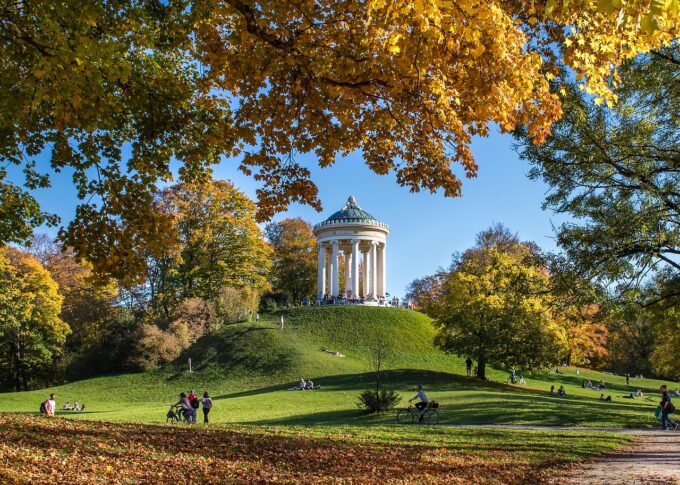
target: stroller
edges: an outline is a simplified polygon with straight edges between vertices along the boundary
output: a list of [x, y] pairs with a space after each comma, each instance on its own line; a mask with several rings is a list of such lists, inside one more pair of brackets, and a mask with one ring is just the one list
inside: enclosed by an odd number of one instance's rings
[[171, 406], [166, 415], [166, 423], [170, 422], [171, 423], [180, 423], [184, 421], [184, 415], [183, 410], [181, 406]]

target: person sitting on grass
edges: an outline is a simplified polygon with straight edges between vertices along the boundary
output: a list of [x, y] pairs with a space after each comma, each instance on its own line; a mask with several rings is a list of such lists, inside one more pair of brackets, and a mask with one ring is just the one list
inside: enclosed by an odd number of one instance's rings
[[77, 401], [74, 401], [74, 403], [71, 409], [71, 410], [76, 411], [80, 411], [81, 409]]
[[554, 388], [555, 390], [555, 386], [553, 384], [550, 389], [550, 396], [554, 396], [556, 394]]
[[558, 389], [557, 395], [560, 397], [566, 397], [566, 391], [563, 386], [560, 386], [559, 391]]
[[420, 401], [415, 404], [416, 408], [420, 411], [419, 416], [419, 422], [422, 422], [424, 413], [429, 404], [429, 400], [421, 384], [419, 384], [417, 394], [408, 401], [411, 402], [416, 399], [420, 399]]
[[612, 400], [611, 395], [605, 397], [603, 393], [602, 392], [599, 399], [602, 401], [604, 401], [611, 402]]
[[70, 407], [70, 402], [66, 401], [62, 407], [62, 410], [68, 410], [72, 409]]
[[47, 400], [42, 403], [40, 407], [41, 413], [45, 413], [47, 417], [53, 417], [56, 410], [56, 396], [52, 393]]
[[80, 410], [81, 412], [85, 412], [85, 404], [84, 402], [81, 406]]
[[306, 389], [313, 390], [315, 389], [313, 381], [310, 378], [306, 383]]
[[299, 390], [304, 391], [306, 388], [306, 382], [304, 378], [301, 378], [301, 380], [299, 386]]

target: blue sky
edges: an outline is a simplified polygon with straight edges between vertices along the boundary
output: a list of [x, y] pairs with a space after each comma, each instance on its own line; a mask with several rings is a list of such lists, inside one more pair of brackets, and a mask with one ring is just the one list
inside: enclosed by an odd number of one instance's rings
[[[388, 244], [388, 290], [392, 295], [403, 296], [405, 287], [414, 279], [434, 272], [439, 267], [448, 265], [454, 252], [465, 250], [472, 245], [476, 234], [496, 222], [501, 222], [517, 233], [524, 240], [532, 240], [548, 251], [555, 249], [552, 225], [562, 220], [553, 214], [540, 209], [547, 187], [540, 182], [527, 179], [528, 164], [520, 160], [512, 148], [513, 137], [496, 133], [488, 138], [474, 140], [473, 152], [479, 165], [478, 178], [464, 180], [462, 198], [446, 198], [440, 193], [410, 193], [408, 189], [398, 186], [393, 175], [381, 176], [373, 174], [364, 164], [359, 152], [338, 160], [334, 166], [324, 169], [312, 168], [312, 176], [318, 187], [323, 210], [320, 214], [310, 207], [293, 204], [287, 212], [277, 215], [273, 220], [279, 220], [285, 217], [301, 217], [313, 224], [319, 222], [343, 206], [349, 195], [354, 195], [362, 208], [390, 226], [391, 232]], [[35, 193], [44, 210], [58, 214], [65, 225], [73, 216], [77, 202], [69, 173], [63, 173], [53, 176], [53, 188]], [[228, 160], [215, 168], [215, 177], [233, 180], [240, 189], [253, 198], [258, 185], [255, 181], [237, 171], [238, 162]], [[310, 168], [314, 165], [311, 160], [304, 160]], [[56, 229], [49, 229], [49, 233], [56, 234]]]
[[[354, 153], [329, 168], [312, 170], [312, 178], [318, 185], [323, 210], [320, 214], [311, 208], [295, 204], [285, 213], [277, 215], [274, 219], [279, 220], [285, 217], [301, 217], [313, 224], [322, 221], [343, 206], [350, 194], [355, 196], [360, 207], [390, 226], [391, 233], [388, 242], [388, 290], [392, 295], [403, 296], [405, 288], [413, 279], [435, 272], [438, 267], [449, 265], [453, 252], [462, 251], [474, 244], [475, 234], [500, 221], [519, 234], [521, 239], [534, 241], [546, 250], [555, 250], [553, 224], [557, 225], [563, 219], [541, 209], [547, 187], [542, 182], [528, 180], [529, 165], [520, 159], [512, 148], [513, 137], [496, 133], [490, 137], [473, 141], [473, 152], [479, 165], [478, 178], [464, 180], [462, 198], [445, 198], [442, 193], [432, 194], [428, 192], [412, 193], [406, 188], [398, 186], [393, 175], [381, 176], [372, 173], [364, 164], [360, 153]], [[236, 162], [217, 167], [215, 177], [230, 178], [246, 193], [254, 197], [256, 185], [250, 178], [235, 173]]]

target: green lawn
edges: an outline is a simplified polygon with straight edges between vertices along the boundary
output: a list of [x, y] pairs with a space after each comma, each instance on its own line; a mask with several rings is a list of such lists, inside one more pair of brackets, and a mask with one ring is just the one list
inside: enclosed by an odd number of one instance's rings
[[[59, 403], [76, 400], [87, 404], [87, 413], [59, 413], [77, 418], [116, 421], [164, 422], [168, 405], [176, 401], [178, 393], [191, 387], [200, 392], [207, 389], [216, 401], [211, 418], [217, 423], [296, 425], [383, 425], [394, 422], [394, 415], [366, 416], [356, 406], [357, 394], [372, 385], [369, 350], [371, 341], [388, 341], [394, 353], [384, 385], [400, 392], [405, 401], [415, 393], [415, 384], [422, 383], [431, 398], [441, 403], [441, 422], [452, 424], [530, 424], [629, 427], [654, 427], [653, 414], [661, 381], [633, 380], [631, 387], [626, 387], [624, 378], [583, 370], [578, 378], [573, 368], [562, 368], [563, 374], [547, 373], [526, 375], [527, 383], [525, 387], [505, 385], [506, 372], [491, 369], [489, 383], [466, 377], [462, 359], [436, 350], [432, 345], [434, 331], [428, 318], [413, 311], [381, 308], [336, 307], [298, 309], [285, 312], [285, 330], [280, 332], [276, 315], [265, 316], [260, 323], [232, 325], [218, 334], [203, 337], [172, 365], [152, 372], [99, 377], [39, 391], [0, 394], [0, 409], [13, 412], [35, 412], [48, 393], [57, 393]], [[612, 396], [613, 402], [599, 402], [599, 392], [580, 388], [583, 378], [607, 383], [606, 394]], [[302, 377], [311, 378], [323, 388], [318, 391], [287, 391]], [[653, 402], [621, 397], [638, 387], [653, 398]], [[565, 385], [568, 398], [550, 397], [547, 392], [551, 385]], [[334, 357], [321, 349], [340, 351], [345, 357]], [[189, 374], [186, 363], [192, 357], [194, 373]]]

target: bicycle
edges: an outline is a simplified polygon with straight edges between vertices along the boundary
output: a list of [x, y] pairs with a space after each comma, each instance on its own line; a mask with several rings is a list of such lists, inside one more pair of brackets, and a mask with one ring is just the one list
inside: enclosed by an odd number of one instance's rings
[[[437, 409], [440, 406], [435, 402], [430, 402], [426, 408], [422, 411], [421, 411], [409, 404], [409, 408], [398, 410], [396, 417], [397, 423], [402, 424], [411, 424], [415, 423], [426, 424], [434, 424], [438, 423], [439, 417], [439, 413]], [[420, 419], [422, 414], [422, 420]]]
[[182, 423], [185, 419], [183, 410], [181, 406], [170, 406], [170, 408], [166, 415], [166, 423], [170, 422], [171, 423]]
[[526, 385], [526, 381], [523, 375], [518, 376], [520, 377], [514, 376], [509, 376], [505, 382], [506, 384], [521, 385]]

